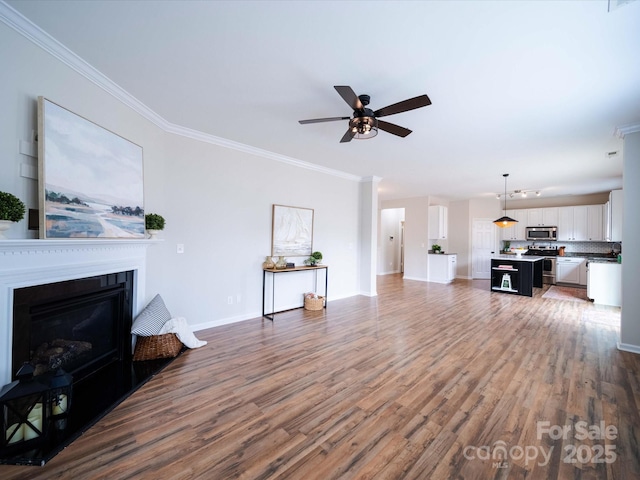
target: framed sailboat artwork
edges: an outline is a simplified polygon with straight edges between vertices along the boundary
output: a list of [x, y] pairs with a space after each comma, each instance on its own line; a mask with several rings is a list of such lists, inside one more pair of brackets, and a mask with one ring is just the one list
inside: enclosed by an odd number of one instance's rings
[[287, 206], [274, 204], [272, 212], [272, 256], [308, 256], [312, 254], [313, 235], [314, 209]]

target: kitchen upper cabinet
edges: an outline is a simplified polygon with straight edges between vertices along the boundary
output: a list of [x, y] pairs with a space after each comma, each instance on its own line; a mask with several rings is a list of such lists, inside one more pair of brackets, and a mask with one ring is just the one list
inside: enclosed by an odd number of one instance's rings
[[429, 206], [428, 211], [428, 238], [434, 240], [446, 239], [448, 234], [448, 209], [444, 206], [436, 205], [434, 206]]
[[547, 208], [543, 208], [527, 209], [528, 214], [527, 221], [527, 226], [558, 226], [558, 207], [549, 207]]
[[519, 209], [517, 210], [507, 210], [506, 215], [518, 221], [518, 222], [515, 226], [501, 229], [502, 236], [502, 240], [514, 241], [515, 240], [525, 240], [527, 222], [528, 222], [528, 209]]
[[604, 213], [604, 205], [591, 205], [587, 207], [587, 239], [591, 241], [603, 241], [604, 239], [603, 217]]
[[623, 207], [623, 190], [615, 190], [610, 193], [609, 199], [610, 207], [610, 238], [605, 239], [608, 241], [617, 242], [622, 242], [622, 229]]
[[557, 240], [577, 241], [584, 241], [588, 239], [588, 210], [587, 206], [572, 206], [568, 207], [559, 207]]
[[605, 241], [611, 241], [611, 204], [608, 200], [604, 206], [603, 215], [603, 232]]

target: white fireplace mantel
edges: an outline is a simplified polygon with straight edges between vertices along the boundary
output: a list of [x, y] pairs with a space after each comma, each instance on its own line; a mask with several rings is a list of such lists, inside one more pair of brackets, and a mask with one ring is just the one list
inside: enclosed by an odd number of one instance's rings
[[148, 246], [162, 242], [162, 240], [132, 239], [93, 239], [4, 240], [0, 240], [0, 387], [11, 381], [12, 342], [13, 330], [13, 290], [20, 288], [130, 270], [134, 270], [134, 290], [133, 297], [134, 315], [142, 309], [145, 297], [146, 250]]

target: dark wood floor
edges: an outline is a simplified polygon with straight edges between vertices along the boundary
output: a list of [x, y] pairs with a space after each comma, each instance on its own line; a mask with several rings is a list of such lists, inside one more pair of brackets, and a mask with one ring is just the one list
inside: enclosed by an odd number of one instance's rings
[[[357, 297], [331, 302], [327, 311], [313, 312], [298, 310], [277, 315], [275, 323], [259, 318], [197, 333], [209, 345], [187, 352], [42, 468], [0, 466], [1, 479], [233, 479], [491, 479], [631, 479], [640, 478], [639, 438], [640, 356], [618, 351], [619, 309], [594, 306], [587, 302], [544, 299], [539, 288], [532, 299], [490, 292], [488, 282], [457, 280], [452, 286], [402, 280], [398, 274], [380, 277], [378, 298]], [[592, 426], [609, 426], [608, 438]], [[560, 435], [560, 426], [571, 430]]]

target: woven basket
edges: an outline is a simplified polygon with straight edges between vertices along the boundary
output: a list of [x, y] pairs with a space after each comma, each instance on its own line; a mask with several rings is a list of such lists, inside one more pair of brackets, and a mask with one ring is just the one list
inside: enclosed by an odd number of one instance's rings
[[306, 310], [310, 310], [315, 311], [322, 310], [324, 306], [324, 297], [322, 296], [318, 296], [318, 298], [306, 298], [305, 296], [304, 303], [304, 309]]
[[158, 359], [163, 358], [172, 358], [177, 356], [183, 347], [182, 343], [174, 333], [149, 336], [138, 336], [133, 357], [133, 361], [141, 361]]

